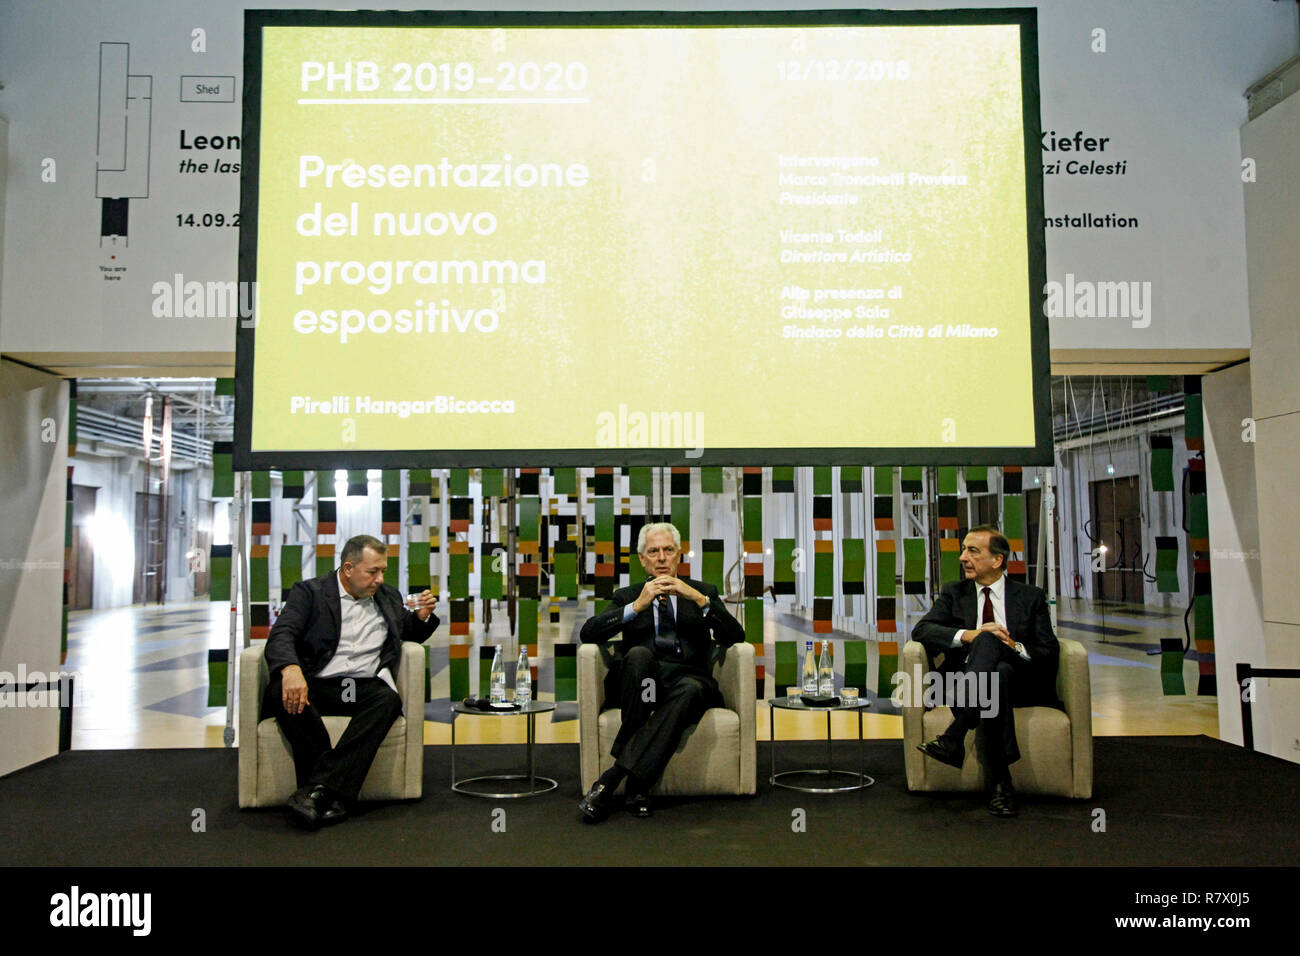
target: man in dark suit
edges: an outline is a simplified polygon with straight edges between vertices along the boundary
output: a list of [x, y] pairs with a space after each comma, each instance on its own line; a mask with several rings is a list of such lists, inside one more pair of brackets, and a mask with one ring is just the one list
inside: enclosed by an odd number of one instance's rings
[[[289, 799], [289, 821], [309, 829], [342, 821], [356, 798], [375, 755], [403, 707], [394, 680], [403, 641], [426, 641], [437, 628], [436, 600], [428, 590], [414, 598], [415, 607], [408, 610], [398, 589], [383, 583], [387, 545], [377, 538], [360, 534], [344, 544], [340, 568], [318, 578], [295, 584], [269, 635], [264, 656], [272, 677], [262, 700], [262, 717], [274, 716], [291, 744], [299, 788]], [[349, 715], [351, 720], [336, 746], [332, 747], [321, 715]]]
[[637, 551], [648, 578], [645, 583], [616, 590], [611, 608], [585, 622], [580, 634], [582, 643], [603, 643], [622, 632], [604, 687], [606, 702], [619, 702], [623, 722], [610, 751], [617, 762], [594, 783], [579, 805], [585, 821], [598, 822], [609, 815], [616, 787], [626, 778], [626, 808], [636, 817], [650, 817], [652, 812], [648, 794], [661, 775], [685, 731], [696, 723], [709, 707], [722, 706], [722, 696], [712, 675], [712, 643], [727, 647], [744, 640], [744, 629], [727, 610], [713, 585], [677, 576], [681, 545], [680, 533], [672, 524], [661, 523], [642, 526]]
[[1008, 541], [997, 528], [985, 525], [974, 528], [964, 537], [960, 559], [965, 579], [944, 586], [930, 611], [916, 624], [911, 636], [925, 646], [932, 662], [942, 672], [956, 671], [976, 675], [975, 686], [988, 691], [990, 699], [953, 707], [954, 721], [937, 739], [919, 745], [924, 754], [959, 769], [965, 757], [964, 742], [966, 732], [982, 725], [992, 787], [988, 810], [997, 816], [1014, 816], [1018, 811], [1008, 765], [1019, 759], [1012, 708], [1016, 706], [1061, 706], [1054, 693], [1059, 648], [1051, 623], [1044, 591], [1006, 578], [1005, 571], [1010, 550]]

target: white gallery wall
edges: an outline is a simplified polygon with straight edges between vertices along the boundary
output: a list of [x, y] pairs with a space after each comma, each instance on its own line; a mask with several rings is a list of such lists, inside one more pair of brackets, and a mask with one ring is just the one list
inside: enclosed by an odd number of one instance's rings
[[[1250, 442], [1251, 368], [1249, 362], [1202, 378], [1205, 428], [1207, 501], [1211, 549], [1211, 574], [1220, 738], [1242, 744], [1241, 700], [1235, 681], [1236, 665], [1243, 662], [1262, 667], [1267, 658], [1262, 620], [1262, 591], [1254, 443]], [[1255, 746], [1263, 752], [1275, 752], [1272, 727], [1255, 714]]]
[[25, 684], [20, 675], [58, 675], [60, 663], [67, 473], [68, 384], [59, 378], [0, 359], [0, 639], [0, 682], [5, 685], [8, 706], [0, 708], [0, 776], [58, 752], [59, 711], [39, 689], [34, 695], [23, 693], [23, 706], [17, 706], [17, 686]]
[[[10, 120], [10, 182], [3, 264], [12, 277], [0, 300], [0, 350], [31, 360], [77, 368], [111, 363], [114, 355], [149, 356], [156, 367], [213, 374], [232, 365], [235, 324], [229, 316], [159, 317], [155, 282], [234, 280], [238, 230], [228, 225], [239, 206], [239, 151], [224, 140], [241, 133], [243, 3], [139, 0], [15, 0], [0, 7], [0, 64], [4, 64], [0, 115]], [[1150, 282], [1145, 315], [1052, 319], [1051, 344], [1058, 366], [1103, 349], [1117, 362], [1205, 353], [1242, 356], [1250, 344], [1238, 130], [1246, 118], [1243, 90], [1295, 52], [1296, 5], [1263, 0], [1061, 0], [1035, 3], [981, 0], [962, 4], [898, 2], [880, 4], [893, 9], [1030, 6], [1038, 8], [1043, 130], [1072, 140], [1076, 134], [1105, 143], [1092, 153], [1044, 149], [1045, 168], [1061, 160], [1060, 170], [1045, 177], [1046, 214], [1052, 221], [1115, 216], [1136, 221], [1136, 226], [1117, 228], [1064, 224], [1047, 229], [1048, 279], [1053, 282]], [[104, 116], [98, 94], [102, 58], [122, 57], [136, 89], [149, 91], [148, 141], [132, 154], [132, 162], [146, 162], [147, 196], [129, 199], [129, 241], [101, 242], [95, 144], [102, 124], [123, 120]], [[1124, 169], [1103, 175], [1067, 170], [1080, 157]], [[218, 93], [195, 98], [181, 79], [208, 76]], [[753, 9], [753, 4], [664, 4], [664, 9]], [[226, 217], [224, 227], [177, 224], [206, 213]], [[834, 7], [837, 3], [776, 1], [759, 8]], [[352, 7], [319, 1], [274, 3], [279, 7]], [[545, 4], [490, 4], [495, 9], [545, 9]], [[619, 5], [566, 3], [569, 9], [619, 9]], [[181, 172], [188, 159], [207, 170]], [[426, 4], [383, 4], [408, 9]]]
[[[1300, 557], [1300, 479], [1295, 464], [1300, 442], [1300, 381], [1295, 372], [1300, 353], [1300, 191], [1296, 185], [1300, 180], [1300, 96], [1292, 95], [1245, 125], [1241, 131], [1242, 153], [1256, 159], [1259, 171], [1256, 182], [1244, 186], [1252, 331], [1251, 416], [1256, 423], [1254, 453], [1258, 516], [1263, 628], [1263, 660], [1250, 663], [1275, 668], [1300, 668], [1300, 589], [1296, 586]], [[1300, 678], [1260, 681], [1254, 726], [1269, 725], [1272, 729], [1270, 752], [1300, 763]]]

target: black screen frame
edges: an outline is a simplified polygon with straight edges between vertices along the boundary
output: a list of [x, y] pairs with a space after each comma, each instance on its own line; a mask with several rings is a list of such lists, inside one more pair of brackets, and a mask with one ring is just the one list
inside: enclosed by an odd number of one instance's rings
[[[239, 321], [236, 331], [234, 461], [235, 470], [373, 468], [377, 469], [572, 466], [899, 466], [932, 465], [1046, 466], [1054, 464], [1051, 414], [1049, 324], [1045, 309], [1046, 259], [1037, 15], [1034, 7], [911, 11], [864, 10], [693, 12], [570, 12], [245, 10], [241, 188], [238, 269], [241, 284], [256, 281], [261, 109], [262, 28], [287, 26], [426, 27], [502, 28], [507, 27], [671, 27], [1005, 25], [1019, 26], [1025, 165], [1028, 300], [1039, 305], [1030, 311], [1030, 347], [1035, 445], [1006, 447], [957, 447], [703, 448], [695, 458], [675, 448], [314, 450], [310, 451], [254, 451], [251, 446], [256, 322]], [[996, 370], [981, 373], [995, 380]]]

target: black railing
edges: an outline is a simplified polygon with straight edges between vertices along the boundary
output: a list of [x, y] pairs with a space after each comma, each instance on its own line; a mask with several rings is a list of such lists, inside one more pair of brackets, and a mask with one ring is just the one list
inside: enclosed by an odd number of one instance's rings
[[[1300, 678], [1300, 669], [1268, 668], [1256, 668], [1248, 663], [1238, 663], [1236, 667], [1237, 685], [1241, 702], [1241, 713], [1243, 746], [1254, 750], [1252, 714], [1251, 709], [1254, 697], [1253, 679], [1258, 678]], [[1247, 693], [1247, 681], [1252, 684]]]

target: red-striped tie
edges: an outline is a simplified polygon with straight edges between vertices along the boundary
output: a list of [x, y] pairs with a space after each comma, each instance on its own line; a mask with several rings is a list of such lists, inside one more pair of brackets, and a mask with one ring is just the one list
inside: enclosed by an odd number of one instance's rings
[[986, 586], [982, 589], [984, 596], [984, 605], [983, 610], [982, 623], [988, 623], [995, 622], [995, 615], [991, 597], [991, 588]]

